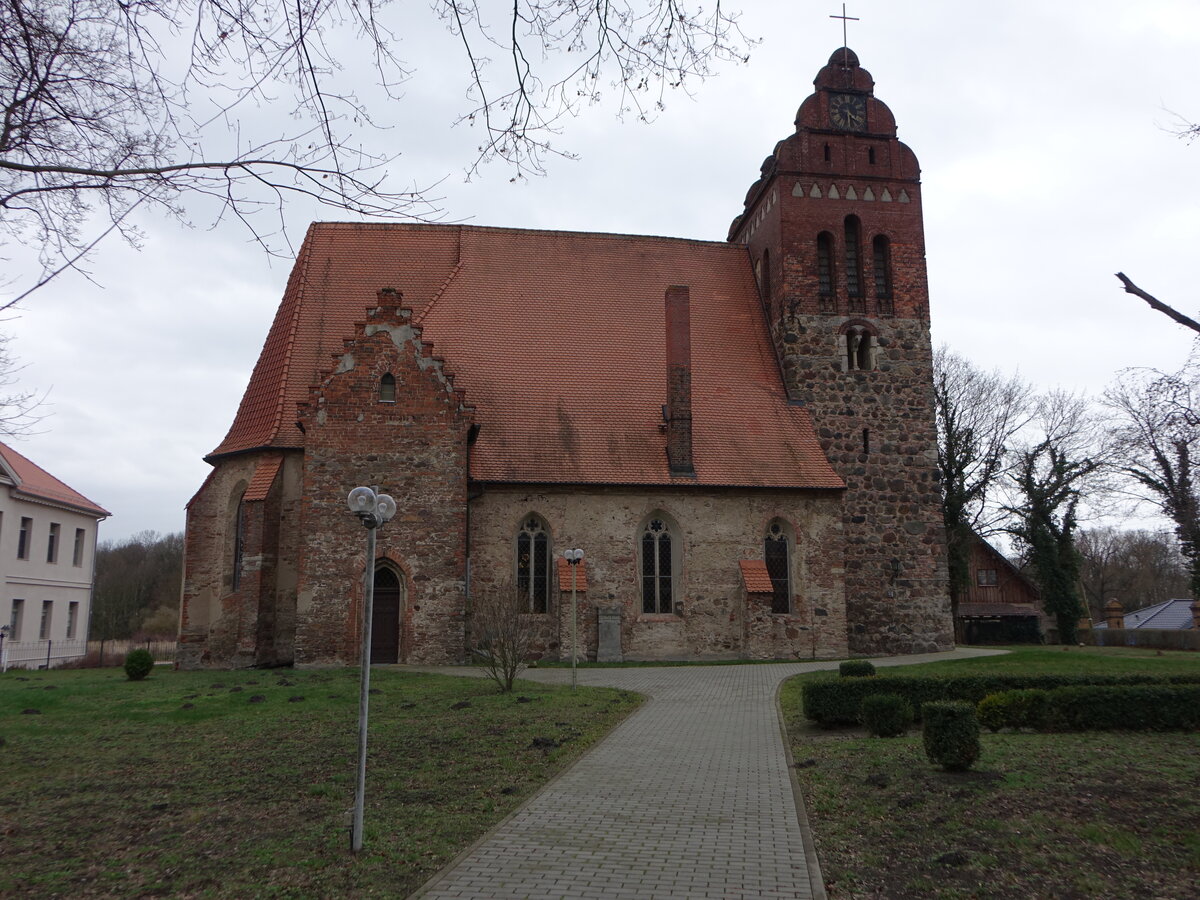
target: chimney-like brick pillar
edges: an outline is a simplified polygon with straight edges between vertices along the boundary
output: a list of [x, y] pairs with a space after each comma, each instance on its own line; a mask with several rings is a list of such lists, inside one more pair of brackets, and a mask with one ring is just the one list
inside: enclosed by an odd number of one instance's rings
[[1123, 618], [1123, 607], [1115, 598], [1108, 601], [1104, 608], [1104, 614], [1107, 627], [1111, 629], [1120, 629], [1124, 627]]
[[691, 366], [690, 339], [690, 292], [687, 286], [668, 286], [665, 295], [667, 371], [667, 453], [670, 472], [676, 474], [694, 474], [692, 449]]

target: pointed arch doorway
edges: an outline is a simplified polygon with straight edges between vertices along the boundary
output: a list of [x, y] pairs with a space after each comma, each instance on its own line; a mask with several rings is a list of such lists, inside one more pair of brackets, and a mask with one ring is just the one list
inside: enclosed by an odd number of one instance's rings
[[372, 613], [371, 664], [393, 664], [401, 661], [401, 616], [403, 605], [403, 586], [400, 576], [389, 567], [377, 567], [374, 577], [374, 596]]

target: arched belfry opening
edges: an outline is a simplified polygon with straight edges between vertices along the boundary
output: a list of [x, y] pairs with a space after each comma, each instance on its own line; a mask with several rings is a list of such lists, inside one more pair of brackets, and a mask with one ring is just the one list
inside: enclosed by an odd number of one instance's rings
[[371, 664], [394, 664], [402, 661], [401, 638], [403, 603], [403, 582], [401, 576], [390, 567], [384, 565], [376, 568], [374, 579], [374, 594], [372, 611]]

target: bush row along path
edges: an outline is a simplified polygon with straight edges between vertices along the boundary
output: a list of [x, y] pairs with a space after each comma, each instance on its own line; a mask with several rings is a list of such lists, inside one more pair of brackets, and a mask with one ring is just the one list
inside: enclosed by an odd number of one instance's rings
[[[799, 798], [795, 796], [775, 697], [780, 682], [791, 675], [837, 667], [837, 661], [767, 665], [579, 669], [579, 684], [624, 688], [651, 698], [578, 762], [414, 895], [424, 900], [459, 898], [566, 898], [620, 900], [627, 898], [824, 898]], [[951, 652], [872, 660], [878, 666], [895, 666], [994, 654], [1002, 651], [959, 649]], [[569, 682], [569, 669], [530, 669], [521, 677], [547, 683]], [[470, 674], [469, 669], [432, 669], [447, 674]]]

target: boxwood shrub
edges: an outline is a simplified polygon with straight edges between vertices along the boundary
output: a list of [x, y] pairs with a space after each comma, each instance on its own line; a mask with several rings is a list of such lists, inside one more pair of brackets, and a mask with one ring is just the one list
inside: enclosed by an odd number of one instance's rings
[[1046, 716], [1049, 727], [1058, 730], [1200, 730], [1200, 685], [1174, 684], [1153, 685], [1123, 685], [1109, 686], [1085, 685], [1060, 688], [1048, 694]]
[[903, 735], [914, 720], [914, 712], [910, 703], [901, 696], [894, 694], [875, 694], [864, 698], [860, 717], [870, 734], [876, 737], [895, 737]]
[[884, 693], [898, 694], [907, 700], [919, 714], [924, 703], [934, 701], [966, 701], [974, 706], [990, 694], [1026, 689], [1054, 690], [1059, 688], [1089, 685], [1131, 686], [1136, 685], [1200, 685], [1200, 675], [1177, 675], [1166, 678], [1144, 675], [994, 675], [948, 677], [878, 676], [870, 678], [825, 678], [805, 683], [803, 691], [803, 713], [807, 718], [825, 726], [860, 724], [862, 703], [867, 696]]
[[1041, 729], [1045, 725], [1048, 692], [1041, 689], [1027, 689], [1001, 692], [989, 695], [979, 702], [977, 709], [977, 716], [981, 725], [994, 732], [1004, 727]]
[[148, 650], [141, 648], [130, 651], [127, 655], [124, 664], [124, 670], [129, 680], [142, 680], [152, 671], [154, 664], [153, 657]]
[[839, 664], [839, 676], [844, 677], [857, 677], [874, 676], [876, 672], [875, 666], [868, 660], [860, 659], [858, 660], [850, 660], [844, 661]]
[[922, 709], [924, 746], [928, 759], [949, 771], [964, 771], [970, 768], [980, 755], [980, 739], [979, 725], [973, 704], [959, 701], [943, 702], [934, 701], [924, 704]]

